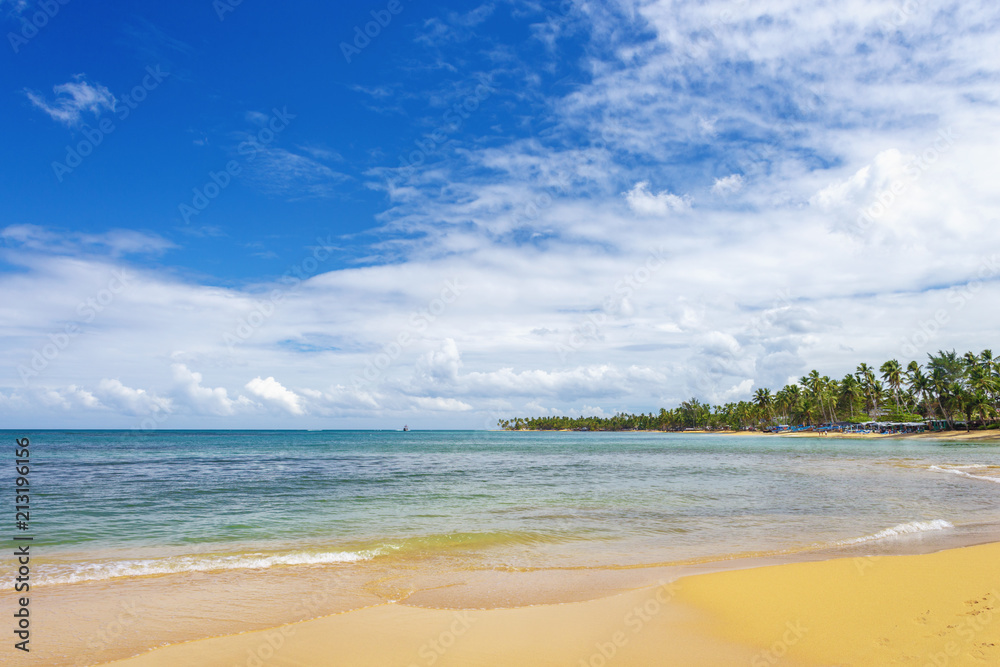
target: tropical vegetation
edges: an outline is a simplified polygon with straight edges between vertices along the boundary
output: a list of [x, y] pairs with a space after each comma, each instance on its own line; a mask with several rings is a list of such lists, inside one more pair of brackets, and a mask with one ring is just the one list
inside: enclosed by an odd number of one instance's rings
[[611, 431], [632, 430], [677, 430], [692, 429], [725, 430], [769, 429], [781, 424], [795, 426], [876, 421], [899, 422], [938, 420], [951, 428], [997, 428], [1000, 411], [1000, 358], [994, 358], [991, 349], [959, 356], [954, 350], [929, 354], [925, 365], [912, 361], [905, 366], [893, 358], [877, 368], [864, 363], [839, 380], [820, 375], [816, 370], [772, 393], [769, 388], [758, 388], [751, 400], [712, 405], [693, 398], [672, 409], [661, 408], [657, 414], [616, 414], [611, 417], [581, 417], [552, 416], [499, 420], [498, 427], [508, 430], [558, 430], [565, 429]]

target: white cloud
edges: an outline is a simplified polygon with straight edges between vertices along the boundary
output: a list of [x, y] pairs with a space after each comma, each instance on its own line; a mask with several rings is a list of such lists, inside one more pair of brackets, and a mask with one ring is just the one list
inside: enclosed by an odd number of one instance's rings
[[417, 397], [413, 399], [414, 403], [419, 409], [426, 410], [453, 412], [462, 412], [472, 410], [472, 406], [462, 401], [453, 398], [431, 397]]
[[144, 416], [159, 413], [171, 413], [172, 407], [170, 399], [162, 398], [150, 393], [143, 389], [135, 389], [127, 386], [117, 379], [102, 379], [94, 392], [103, 404], [124, 414]]
[[[815, 368], [837, 378], [863, 360], [874, 364], [891, 357], [924, 361], [931, 350], [990, 348], [1000, 327], [1000, 282], [976, 278], [1000, 275], [993, 249], [1000, 247], [1000, 204], [995, 185], [997, 77], [995, 6], [984, 2], [922, 6], [902, 27], [883, 28], [899, 3], [887, 0], [792, 5], [775, 0], [752, 3], [592, 2], [540, 37], [558, 45], [560, 31], [593, 32], [585, 53], [589, 75], [555, 97], [531, 81], [553, 59], [525, 72], [523, 96], [544, 95], [533, 119], [550, 131], [507, 141], [500, 135], [435, 154], [433, 162], [407, 176], [389, 167], [366, 174], [389, 203], [361, 268], [324, 266], [292, 292], [275, 282], [236, 287], [122, 261], [130, 253], [167, 249], [162, 238], [75, 234], [17, 224], [1, 232], [0, 258], [18, 270], [0, 273], [0, 365], [12, 369], [30, 362], [69, 322], [82, 330], [24, 389], [14, 376], [1, 391], [0, 412], [46, 423], [101, 425], [142, 405], [137, 389], [114, 402], [95, 388], [103, 377], [121, 377], [151, 397], [171, 397], [171, 426], [225, 425], [383, 427], [387, 424], [479, 427], [491, 418], [543, 411], [654, 410], [690, 398], [737, 401], [756, 387], [776, 387]], [[276, 168], [273, 194], [299, 196], [338, 177], [320, 168], [333, 157], [299, 147], [259, 162]], [[78, 306], [98, 296], [122, 263], [137, 277], [90, 321], [82, 320]], [[647, 217], [692, 216], [689, 192], [712, 193], [718, 207], [699, 206], [696, 225], [647, 224]], [[281, 302], [233, 346], [224, 339], [268, 303], [269, 290], [281, 289]], [[431, 318], [424, 316], [447, 280], [458, 278], [463, 293]], [[389, 364], [366, 383], [352, 381], [385, 349], [393, 350]], [[949, 319], [925, 342], [922, 327], [943, 308]], [[859, 211], [869, 209], [894, 196], [870, 225], [858, 226]], [[714, 197], [739, 195], [738, 211]], [[403, 332], [409, 337], [398, 349], [388, 348]], [[938, 132], [956, 128], [950, 145]], [[667, 249], [651, 264], [651, 249]]]
[[451, 338], [447, 338], [441, 350], [430, 351], [420, 359], [419, 367], [431, 380], [441, 382], [452, 382], [456, 380], [462, 363], [456, 342]]
[[977, 227], [972, 220], [961, 214], [954, 203], [961, 187], [953, 180], [957, 175], [953, 146], [938, 138], [938, 145], [945, 149], [940, 151], [932, 145], [918, 153], [906, 153], [894, 148], [879, 152], [870, 163], [862, 167], [848, 177], [827, 185], [809, 199], [809, 204], [824, 214], [832, 229], [854, 237], [879, 241], [916, 243], [951, 226], [956, 235], [967, 235]]
[[60, 392], [63, 398], [66, 402], [66, 407], [71, 408], [78, 406], [85, 408], [93, 409], [102, 407], [100, 401], [89, 391], [79, 388], [74, 385], [70, 385], [66, 390]]
[[211, 388], [202, 386], [202, 374], [190, 371], [186, 365], [178, 363], [172, 365], [173, 377], [177, 385], [177, 391], [185, 400], [187, 406], [195, 412], [225, 416], [235, 414], [239, 408], [249, 408], [250, 402], [245, 396], [240, 396], [235, 400], [229, 398], [227, 389], [223, 387]]
[[176, 247], [173, 243], [156, 234], [134, 230], [120, 229], [113, 229], [103, 233], [93, 234], [66, 231], [62, 230], [57, 231], [30, 224], [16, 224], [0, 229], [0, 238], [7, 244], [30, 250], [71, 254], [105, 252], [115, 256], [130, 254], [157, 254]]
[[298, 416], [302, 415], [306, 412], [301, 405], [299, 396], [283, 386], [272, 377], [264, 379], [257, 377], [246, 384], [245, 388], [252, 394], [263, 400], [292, 414]]
[[733, 335], [719, 331], [710, 331], [702, 337], [702, 344], [704, 349], [714, 354], [725, 355], [734, 355], [739, 353], [740, 349], [740, 344]]
[[698, 117], [698, 127], [705, 135], [713, 136], [718, 133], [716, 126], [717, 118], [708, 118]]
[[712, 404], [725, 404], [731, 402], [737, 402], [741, 400], [748, 400], [751, 396], [754, 383], [753, 379], [746, 379], [741, 382], [720, 393], [713, 394], [711, 398]]
[[73, 81], [57, 85], [52, 88], [56, 95], [55, 100], [51, 103], [41, 96], [31, 91], [25, 91], [26, 95], [33, 105], [46, 113], [54, 120], [70, 127], [79, 126], [86, 112], [97, 118], [104, 111], [114, 111], [116, 103], [114, 95], [102, 84], [91, 84], [86, 81], [85, 76], [81, 74]]
[[733, 174], [723, 178], [716, 179], [712, 187], [712, 192], [717, 195], [728, 196], [735, 194], [742, 190], [745, 184], [743, 176], [739, 174]]
[[686, 195], [682, 197], [672, 194], [665, 190], [655, 194], [649, 190], [649, 183], [644, 180], [635, 184], [624, 196], [630, 208], [637, 214], [649, 216], [665, 216], [675, 213], [686, 211], [691, 208], [691, 198]]

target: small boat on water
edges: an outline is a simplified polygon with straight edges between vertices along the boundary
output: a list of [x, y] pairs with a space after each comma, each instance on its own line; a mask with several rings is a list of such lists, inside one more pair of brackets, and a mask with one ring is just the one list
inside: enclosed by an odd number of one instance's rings
[[409, 429], [408, 425], [404, 425], [403, 429], [401, 429], [405, 432], [409, 431]]

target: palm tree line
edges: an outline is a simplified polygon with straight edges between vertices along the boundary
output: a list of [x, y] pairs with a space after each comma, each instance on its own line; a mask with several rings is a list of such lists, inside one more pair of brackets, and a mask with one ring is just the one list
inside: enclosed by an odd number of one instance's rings
[[767, 429], [779, 424], [802, 426], [849, 422], [861, 423], [873, 420], [892, 422], [939, 420], [947, 423], [948, 428], [965, 427], [996, 428], [1000, 407], [1000, 358], [995, 358], [990, 350], [960, 356], [953, 350], [929, 354], [925, 366], [913, 360], [905, 367], [895, 359], [887, 361], [876, 369], [865, 362], [839, 380], [820, 375], [816, 369], [773, 394], [769, 388], [758, 388], [751, 400], [712, 406], [693, 398], [672, 409], [660, 409], [659, 414], [616, 414], [611, 417], [572, 417], [561, 416], [501, 419], [497, 425], [504, 430], [662, 430], [705, 429], [720, 430]]

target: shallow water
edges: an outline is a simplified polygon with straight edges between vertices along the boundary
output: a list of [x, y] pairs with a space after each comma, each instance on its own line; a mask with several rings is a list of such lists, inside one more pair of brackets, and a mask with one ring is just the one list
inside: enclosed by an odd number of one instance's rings
[[[8, 435], [32, 437], [33, 627], [46, 641], [26, 664], [92, 664], [137, 653], [158, 645], [261, 628], [391, 601], [438, 607], [502, 607], [593, 598], [707, 568], [746, 566], [779, 560], [912, 552], [1000, 539], [1000, 444], [639, 433], [371, 432], [39, 432]], [[711, 565], [738, 555], [756, 558]]]
[[633, 433], [378, 432], [45, 432], [33, 434], [34, 526], [40, 551], [39, 583], [63, 583], [135, 575], [436, 558], [471, 567], [522, 569], [673, 562], [734, 553], [791, 550], [1000, 520], [1000, 445], [895, 440], [861, 441], [821, 439]]

